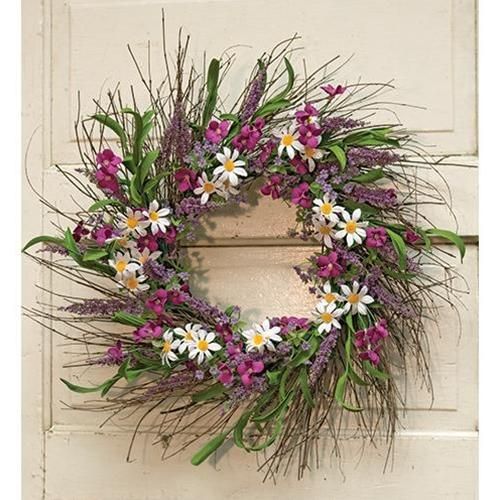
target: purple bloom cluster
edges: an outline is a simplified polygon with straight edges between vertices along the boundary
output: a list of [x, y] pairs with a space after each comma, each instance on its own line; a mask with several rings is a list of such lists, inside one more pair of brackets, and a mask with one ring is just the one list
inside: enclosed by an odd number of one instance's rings
[[316, 383], [323, 372], [331, 356], [332, 352], [336, 345], [340, 332], [339, 330], [333, 330], [325, 337], [317, 351], [315, 358], [310, 367], [309, 374], [309, 380], [311, 387]]
[[392, 208], [398, 205], [397, 192], [392, 188], [385, 189], [381, 188], [369, 188], [359, 184], [349, 183], [345, 185], [343, 191], [352, 199], [357, 202], [366, 203], [378, 208]]
[[132, 314], [140, 314], [144, 311], [144, 306], [141, 302], [134, 298], [126, 298], [122, 299], [82, 299], [81, 301], [73, 303], [67, 306], [63, 306], [58, 309], [73, 314], [85, 316], [113, 316], [116, 312], [123, 311]]
[[368, 361], [375, 366], [379, 364], [380, 360], [381, 341], [385, 339], [389, 335], [389, 331], [387, 329], [387, 323], [385, 319], [383, 319], [373, 326], [355, 333], [354, 345], [359, 349], [359, 356], [361, 360]]
[[358, 128], [365, 126], [365, 122], [358, 120], [346, 117], [337, 116], [328, 118], [322, 121], [322, 126], [325, 132], [331, 133], [335, 133], [339, 132], [343, 130], [348, 130]]
[[390, 150], [384, 149], [376, 149], [365, 147], [357, 147], [355, 148], [350, 148], [347, 153], [348, 163], [350, 166], [357, 167], [373, 167], [377, 166], [381, 167], [396, 163], [400, 161], [402, 157]]
[[249, 88], [246, 96], [241, 108], [240, 116], [242, 124], [243, 123], [247, 122], [254, 114], [258, 107], [264, 91], [264, 86], [266, 71], [265, 67], [260, 67]]

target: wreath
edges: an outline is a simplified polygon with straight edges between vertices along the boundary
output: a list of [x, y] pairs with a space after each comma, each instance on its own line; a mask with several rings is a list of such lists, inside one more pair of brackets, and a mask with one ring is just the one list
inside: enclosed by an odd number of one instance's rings
[[[396, 427], [398, 407], [405, 406], [394, 379], [406, 375], [406, 364], [417, 365], [423, 378], [430, 383], [427, 367], [426, 320], [437, 318], [435, 301], [452, 288], [449, 280], [438, 280], [425, 265], [449, 270], [450, 265], [434, 241], [454, 243], [463, 259], [465, 244], [453, 231], [418, 225], [420, 203], [443, 203], [443, 195], [418, 173], [438, 166], [439, 161], [425, 154], [414, 137], [398, 123], [372, 124], [379, 94], [389, 87], [385, 84], [338, 84], [335, 58], [308, 75], [299, 77], [290, 61], [296, 37], [282, 42], [259, 58], [240, 97], [227, 109], [220, 88], [234, 58], [213, 59], [203, 73], [187, 66], [188, 44], [180, 44], [174, 63], [157, 89], [142, 75], [151, 101], [145, 112], [136, 106], [124, 107], [120, 90], [111, 91], [92, 116], [77, 120], [76, 129], [83, 168], [78, 172], [58, 168], [88, 202], [88, 209], [69, 214], [42, 198], [43, 203], [70, 222], [55, 236], [38, 236], [26, 244], [24, 252], [40, 242], [43, 249], [29, 255], [48, 269], [92, 291], [93, 298], [68, 297], [56, 310], [30, 309], [26, 314], [85, 347], [85, 366], [115, 367], [112, 376], [93, 388], [62, 380], [70, 390], [80, 393], [100, 393], [101, 399], [82, 406], [116, 413], [141, 413], [136, 430], [150, 415], [161, 442], [170, 456], [200, 440], [191, 464], [200, 464], [228, 440], [245, 451], [267, 450], [263, 467], [274, 474], [295, 454], [299, 457], [299, 477], [307, 467], [323, 429], [330, 429], [335, 442], [342, 412], [352, 412], [361, 433], [371, 436], [380, 431], [393, 438]], [[222, 309], [191, 293], [185, 249], [203, 215], [225, 205], [245, 203], [247, 192], [257, 181], [261, 195], [295, 206], [297, 223], [290, 236], [316, 241], [312, 255], [295, 271], [318, 301], [309, 317], [269, 317], [256, 324], [245, 324], [236, 305]], [[200, 428], [195, 434], [188, 432], [195, 420]], [[62, 322], [69, 333], [56, 326]]]

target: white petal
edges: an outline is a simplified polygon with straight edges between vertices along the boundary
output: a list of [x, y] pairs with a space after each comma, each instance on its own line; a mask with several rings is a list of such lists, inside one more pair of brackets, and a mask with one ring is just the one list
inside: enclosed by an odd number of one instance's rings
[[358, 208], [354, 210], [352, 214], [352, 218], [354, 221], [358, 221], [361, 216], [361, 209]]

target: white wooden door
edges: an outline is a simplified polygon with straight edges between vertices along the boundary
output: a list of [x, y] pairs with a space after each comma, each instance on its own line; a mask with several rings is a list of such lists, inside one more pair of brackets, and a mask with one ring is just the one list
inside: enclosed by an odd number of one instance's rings
[[[70, 169], [78, 167], [78, 156], [72, 132], [79, 90], [84, 111], [102, 88], [138, 81], [125, 46], [128, 42], [144, 62], [149, 38], [154, 60], [159, 60], [161, 7], [165, 8], [170, 41], [174, 42], [179, 26], [192, 35], [192, 54], [216, 55], [229, 46], [240, 44], [238, 68], [242, 68], [264, 49], [298, 31], [303, 37], [304, 55], [311, 67], [336, 54], [355, 57], [341, 73], [342, 80], [388, 81], [393, 78], [397, 89], [389, 99], [424, 106], [428, 109], [400, 108], [399, 117], [410, 129], [417, 130], [433, 152], [460, 155], [464, 163], [476, 165], [475, 0], [318, 0], [310, 2], [291, 0], [24, 0], [24, 145], [34, 133], [27, 160], [33, 182], [61, 206], [68, 202], [70, 191], [50, 167], [57, 163]], [[61, 402], [77, 402], [59, 382], [66, 356], [60, 339], [44, 335], [41, 328], [27, 320], [24, 331], [24, 499], [64, 500], [187, 499], [199, 497], [210, 499], [325, 499], [364, 500], [391, 499], [472, 499], [476, 497], [477, 406], [477, 256], [476, 167], [442, 167], [442, 173], [451, 186], [460, 233], [468, 238], [468, 255], [460, 270], [468, 281], [471, 293], [464, 298], [461, 336], [456, 317], [447, 309], [441, 314], [441, 329], [431, 332], [434, 403], [426, 391], [408, 386], [409, 411], [402, 418], [404, 426], [398, 434], [394, 456], [384, 474], [386, 447], [367, 447], [359, 461], [363, 443], [356, 439], [344, 440], [342, 465], [326, 454], [323, 466], [298, 483], [293, 476], [274, 484], [261, 482], [254, 456], [232, 450], [194, 470], [187, 455], [162, 463], [158, 447], [151, 447], [148, 436], [141, 437], [131, 464], [125, 461], [131, 431], [127, 421], [101, 428], [102, 415], [67, 410]], [[263, 200], [234, 219], [216, 214], [207, 230], [207, 238], [190, 251], [208, 273], [200, 285], [211, 299], [226, 303], [239, 303], [250, 318], [308, 312], [307, 295], [296, 292], [298, 280], [291, 269], [309, 250], [275, 238], [285, 233], [293, 215], [278, 203]], [[49, 228], [33, 195], [26, 188], [24, 239]], [[34, 265], [26, 261], [24, 280], [26, 305], [44, 297], [33, 285], [55, 286], [50, 276], [41, 275]], [[435, 210], [432, 215], [443, 228], [454, 224], [447, 212]], [[82, 383], [97, 381], [95, 372], [80, 373]]]

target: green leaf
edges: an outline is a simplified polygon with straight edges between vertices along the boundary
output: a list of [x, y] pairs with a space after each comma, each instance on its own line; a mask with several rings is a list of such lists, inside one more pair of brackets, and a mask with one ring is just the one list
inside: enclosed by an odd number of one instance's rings
[[213, 399], [218, 397], [225, 393], [225, 387], [219, 383], [215, 383], [208, 388], [193, 394], [191, 398], [193, 402], [197, 403]]
[[80, 262], [80, 257], [81, 255], [79, 250], [76, 244], [76, 242], [70, 229], [69, 228], [65, 231], [64, 235], [64, 239], [66, 247], [71, 256], [75, 261]]
[[275, 101], [280, 100], [286, 97], [286, 96], [290, 91], [293, 87], [295, 79], [295, 75], [293, 67], [289, 60], [284, 56], [284, 62], [286, 67], [287, 77], [287, 83], [284, 89], [271, 100]]
[[308, 381], [307, 372], [306, 368], [302, 366], [302, 368], [299, 375], [299, 382], [300, 388], [304, 397], [304, 398], [309, 405], [309, 406], [313, 407], [315, 405], [310, 389]]
[[151, 371], [151, 367], [133, 368], [131, 368], [127, 366], [124, 372], [124, 376], [127, 381], [128, 382], [132, 382], [138, 378], [143, 374], [147, 372]]
[[252, 421], [260, 423], [261, 422], [265, 422], [270, 420], [277, 415], [280, 414], [283, 409], [289, 405], [291, 398], [295, 395], [295, 391], [291, 390], [281, 402], [272, 409], [264, 414], [257, 415], [252, 417]]
[[394, 248], [399, 256], [399, 266], [403, 271], [406, 267], [406, 245], [403, 239], [399, 234], [395, 232], [390, 229], [386, 228], [386, 230], [390, 238]]
[[127, 140], [124, 130], [119, 123], [108, 115], [100, 114], [96, 114], [91, 117], [97, 121], [114, 132], [118, 136], [120, 140], [122, 149], [126, 155], [128, 151]]
[[204, 111], [203, 109], [202, 123], [204, 129], [207, 126], [216, 106], [217, 98], [217, 92], [219, 80], [220, 62], [218, 59], [213, 59], [211, 60], [207, 74], [206, 89], [207, 87], [207, 96]]
[[93, 261], [98, 260], [108, 255], [108, 251], [101, 249], [88, 249], [83, 255], [83, 261], [87, 262], [88, 261]]
[[195, 453], [191, 459], [191, 464], [195, 466], [199, 465], [203, 462], [221, 446], [222, 446], [226, 439], [226, 438], [230, 431], [226, 431], [218, 435], [206, 444], [196, 453]]
[[451, 242], [456, 246], [459, 251], [462, 263], [466, 252], [465, 244], [462, 238], [452, 231], [435, 228], [430, 228], [426, 232], [429, 237], [440, 237], [447, 240]]
[[364, 361], [363, 363], [363, 367], [368, 374], [374, 377], [382, 380], [386, 380], [390, 378], [388, 374], [375, 368], [369, 361]]
[[139, 166], [138, 171], [138, 178], [141, 186], [143, 185], [148, 175], [153, 164], [159, 156], [159, 150], [155, 150], [147, 152]]
[[298, 367], [307, 361], [314, 355], [317, 350], [319, 346], [320, 342], [318, 337], [311, 337], [308, 341], [311, 347], [307, 351], [301, 350], [299, 352], [296, 356], [294, 356], [288, 364], [289, 367], [292, 368]]
[[276, 100], [270, 100], [262, 105], [255, 113], [255, 117], [259, 117], [274, 114], [280, 111], [290, 105], [290, 101], [286, 99], [278, 99]]
[[130, 326], [138, 327], [143, 326], [147, 321], [138, 316], [121, 311], [114, 313], [112, 320], [115, 322]]
[[42, 235], [31, 239], [22, 249], [22, 252], [24, 252], [34, 245], [41, 243], [49, 243], [61, 246], [61, 247], [66, 248], [65, 241], [60, 238], [58, 238], [50, 236], [46, 236]]
[[94, 212], [106, 206], [119, 206], [123, 207], [124, 205], [120, 201], [113, 199], [103, 199], [97, 201], [90, 206], [88, 210], [90, 212]]
[[116, 374], [114, 377], [108, 380], [102, 384], [98, 386], [92, 387], [85, 387], [76, 385], [60, 377], [60, 379], [71, 391], [79, 393], [89, 393], [101, 391], [108, 386], [110, 382], [116, 378]]
[[345, 402], [345, 390], [347, 382], [348, 376], [347, 370], [338, 380], [336, 385], [335, 392], [334, 396], [337, 402], [345, 409], [349, 411], [356, 412], [363, 411], [363, 408], [353, 406]]
[[245, 449], [246, 447], [243, 440], [243, 434], [244, 430], [248, 423], [252, 414], [252, 411], [248, 411], [243, 413], [236, 424], [233, 431], [233, 436], [234, 442], [237, 447]]
[[343, 148], [339, 145], [334, 145], [329, 148], [329, 149], [334, 155], [337, 159], [339, 163], [342, 170], [346, 168], [347, 162], [347, 157], [345, 152]]
[[228, 113], [224, 113], [219, 116], [219, 118], [222, 120], [228, 120], [234, 122], [238, 122], [239, 120], [238, 116], [234, 114]]
[[144, 187], [144, 193], [147, 195], [151, 195], [151, 193], [158, 185], [161, 180], [166, 177], [170, 174], [170, 172], [164, 171], [162, 172], [151, 179], [147, 181]]
[[359, 183], [371, 183], [383, 178], [384, 177], [384, 173], [382, 169], [383, 168], [375, 168], [368, 172], [359, 175], [352, 178], [351, 181]]
[[352, 366], [351, 365], [348, 372], [348, 376], [356, 385], [366, 386], [370, 385], [369, 383], [365, 381], [353, 370]]

